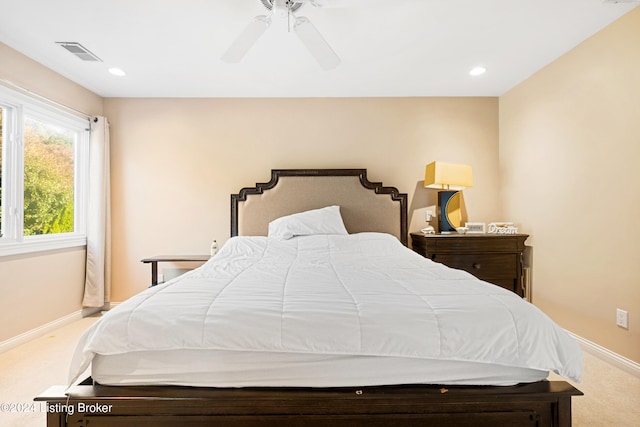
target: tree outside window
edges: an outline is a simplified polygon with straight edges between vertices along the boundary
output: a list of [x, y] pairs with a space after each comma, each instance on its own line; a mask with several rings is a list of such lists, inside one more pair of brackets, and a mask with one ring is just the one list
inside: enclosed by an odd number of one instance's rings
[[70, 232], [74, 232], [74, 154], [75, 132], [51, 125], [46, 124], [31, 118], [25, 118], [24, 133], [24, 235], [52, 234]]

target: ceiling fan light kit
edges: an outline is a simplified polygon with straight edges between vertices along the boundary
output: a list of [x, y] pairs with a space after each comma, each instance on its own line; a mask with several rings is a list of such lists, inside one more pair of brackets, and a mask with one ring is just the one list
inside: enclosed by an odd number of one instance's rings
[[269, 15], [260, 15], [255, 17], [233, 42], [221, 58], [224, 62], [233, 63], [239, 63], [247, 53], [270, 26], [272, 22], [271, 16], [287, 17], [289, 21], [293, 17], [293, 31], [305, 47], [323, 69], [328, 70], [337, 67], [341, 60], [309, 19], [303, 16], [297, 16], [293, 13], [306, 3], [319, 7], [314, 0], [260, 0], [264, 7], [270, 11]]

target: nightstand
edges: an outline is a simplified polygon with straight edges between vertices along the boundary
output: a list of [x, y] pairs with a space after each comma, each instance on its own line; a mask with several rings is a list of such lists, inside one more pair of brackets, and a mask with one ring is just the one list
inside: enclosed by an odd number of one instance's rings
[[523, 261], [524, 243], [529, 235], [523, 234], [514, 234], [510, 235], [498, 234], [436, 234], [426, 235], [419, 233], [411, 233], [412, 247], [414, 251], [434, 261], [445, 264], [450, 267], [467, 271], [480, 279], [497, 285], [516, 293], [520, 296], [524, 296], [523, 273]]
[[210, 255], [161, 255], [147, 258], [141, 260], [142, 263], [151, 263], [151, 286], [156, 286], [158, 283], [158, 273], [157, 266], [158, 262], [205, 262], [209, 260]]

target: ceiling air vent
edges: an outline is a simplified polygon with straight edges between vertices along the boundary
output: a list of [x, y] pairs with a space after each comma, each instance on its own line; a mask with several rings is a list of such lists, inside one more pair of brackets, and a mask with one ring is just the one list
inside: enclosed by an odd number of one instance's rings
[[61, 46], [79, 58], [84, 61], [93, 61], [102, 62], [102, 60], [83, 46], [79, 43], [75, 42], [57, 42], [55, 43]]

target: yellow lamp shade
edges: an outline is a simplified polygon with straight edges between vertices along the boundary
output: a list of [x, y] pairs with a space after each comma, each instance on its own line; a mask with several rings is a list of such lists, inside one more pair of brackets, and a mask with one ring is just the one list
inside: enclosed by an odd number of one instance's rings
[[466, 188], [472, 187], [473, 183], [471, 166], [459, 164], [454, 164], [435, 161], [426, 166], [424, 183], [424, 187], [431, 188], [455, 190], [457, 191]]

